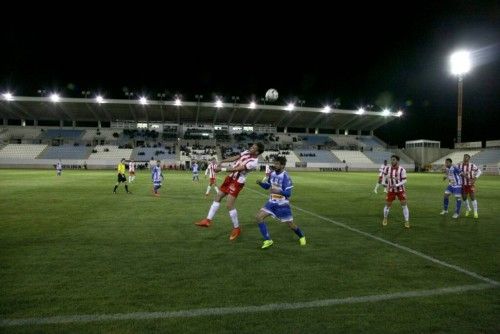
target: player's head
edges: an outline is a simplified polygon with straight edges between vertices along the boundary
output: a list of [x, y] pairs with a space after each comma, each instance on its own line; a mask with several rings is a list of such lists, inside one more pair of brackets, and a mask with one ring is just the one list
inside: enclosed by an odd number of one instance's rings
[[394, 166], [398, 164], [400, 160], [400, 157], [397, 155], [392, 155], [391, 158], [391, 164]]
[[285, 168], [286, 164], [287, 161], [285, 156], [276, 156], [274, 159], [274, 167], [273, 169], [278, 172], [283, 170]]
[[384, 160], [383, 164], [386, 165], [387, 165], [387, 160]]
[[161, 165], [161, 161], [159, 160], [157, 160], [157, 166], [160, 166]]
[[470, 159], [470, 155], [468, 154], [464, 154], [463, 161], [464, 163], [468, 163]]
[[122, 158], [121, 161], [121, 163], [124, 163], [125, 162], [125, 158]]
[[250, 147], [249, 152], [254, 155], [260, 155], [264, 150], [264, 144], [260, 142], [256, 142], [258, 143], [255, 143]]
[[445, 165], [447, 168], [451, 167], [452, 163], [452, 159], [448, 158], [445, 160]]

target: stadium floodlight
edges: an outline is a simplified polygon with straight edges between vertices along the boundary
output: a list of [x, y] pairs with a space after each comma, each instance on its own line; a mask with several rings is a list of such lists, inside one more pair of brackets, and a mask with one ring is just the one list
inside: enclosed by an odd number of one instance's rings
[[403, 111], [399, 110], [400, 111], [397, 111], [396, 115], [397, 117], [401, 117], [403, 115]]
[[177, 106], [181, 106], [182, 104], [182, 102], [180, 98], [176, 98], [174, 102], [174, 105]]
[[96, 102], [100, 104], [100, 103], [104, 103], [104, 99], [103, 97], [99, 95], [100, 96], [98, 96], [95, 98]]
[[451, 71], [452, 74], [457, 76], [458, 80], [458, 94], [457, 117], [457, 135], [456, 142], [461, 144], [462, 122], [462, 111], [463, 89], [463, 78], [466, 73], [470, 71], [471, 65], [470, 52], [466, 51], [457, 51], [451, 55], [450, 59]]
[[285, 109], [285, 110], [292, 111], [295, 107], [294, 103], [289, 103]]
[[60, 100], [60, 96], [56, 93], [54, 93], [50, 95], [50, 100], [55, 103], [59, 102]]
[[148, 103], [147, 98], [143, 96], [139, 99], [140, 104], [145, 105]]
[[256, 103], [252, 101], [249, 105], [249, 108], [252, 109], [256, 109]]
[[363, 115], [365, 113], [365, 109], [363, 108], [359, 108], [357, 112], [358, 115]]
[[390, 110], [386, 108], [387, 109], [383, 109], [382, 114], [384, 116], [389, 116], [390, 114]]
[[321, 112], [325, 113], [329, 113], [331, 111], [331, 107], [327, 105], [328, 106], [325, 106], [322, 110], [321, 108]]
[[215, 103], [215, 107], [218, 108], [222, 108], [223, 106], [223, 102], [219, 99], [217, 99]]
[[465, 74], [470, 71], [471, 67], [471, 65], [470, 52], [466, 51], [458, 51], [454, 53], [450, 56], [451, 73], [454, 75], [460, 76]]
[[4, 100], [5, 99], [7, 101], [12, 101], [14, 99], [12, 94], [9, 92], [5, 92], [7, 93], [2, 94]]

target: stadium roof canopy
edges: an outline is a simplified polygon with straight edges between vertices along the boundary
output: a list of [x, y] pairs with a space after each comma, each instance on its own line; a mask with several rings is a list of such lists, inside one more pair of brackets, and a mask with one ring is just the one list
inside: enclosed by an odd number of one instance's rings
[[401, 113], [365, 111], [361, 114], [358, 110], [349, 110], [332, 108], [328, 110], [317, 108], [295, 106], [292, 111], [288, 106], [255, 104], [224, 103], [219, 107], [213, 102], [190, 102], [184, 101], [178, 106], [175, 101], [147, 101], [145, 104], [138, 100], [120, 99], [106, 99], [99, 103], [95, 99], [85, 98], [60, 98], [58, 102], [53, 102], [50, 97], [26, 97], [17, 96], [0, 99], [0, 117], [6, 119], [45, 120], [92, 121], [123, 121], [171, 123], [182, 124], [186, 123], [195, 124], [267, 125], [281, 127], [333, 129], [373, 130], [399, 117]]

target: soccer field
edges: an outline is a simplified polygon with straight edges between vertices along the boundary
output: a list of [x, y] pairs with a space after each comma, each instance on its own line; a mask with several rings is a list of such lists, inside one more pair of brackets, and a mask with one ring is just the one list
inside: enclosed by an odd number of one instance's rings
[[[190, 172], [164, 172], [165, 179], [159, 199], [151, 195], [150, 173], [139, 172], [128, 196], [121, 185], [116, 195], [111, 193], [117, 177], [114, 171], [65, 171], [57, 178], [54, 171], [0, 170], [0, 332], [105, 332], [234, 333], [413, 332], [417, 333], [440, 332], [461, 333], [500, 332], [500, 177], [482, 176], [477, 182], [480, 219], [441, 217], [442, 195], [446, 185], [441, 174], [409, 174], [407, 186], [411, 228], [405, 229], [400, 205], [395, 201], [386, 227], [381, 226], [384, 195], [381, 188], [378, 195], [371, 193], [378, 173], [340, 173], [290, 172], [295, 187], [292, 198], [295, 221], [307, 235], [307, 245], [301, 248], [295, 234], [282, 224], [270, 219], [268, 226], [275, 245], [266, 250], [260, 250], [262, 239], [254, 217], [266, 200], [266, 192], [254, 183], [263, 176], [260, 172], [251, 173], [236, 203], [242, 229], [242, 236], [234, 242], [229, 241], [231, 226], [224, 200], [211, 228], [195, 227], [194, 222], [206, 216], [211, 200], [204, 197], [207, 181], [192, 182]], [[455, 204], [450, 200], [450, 213]]]

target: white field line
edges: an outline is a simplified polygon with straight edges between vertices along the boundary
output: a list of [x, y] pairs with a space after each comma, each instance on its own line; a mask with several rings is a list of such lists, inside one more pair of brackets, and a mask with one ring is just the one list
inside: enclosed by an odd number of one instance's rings
[[208, 316], [219, 316], [235, 314], [244, 314], [265, 312], [302, 309], [307, 308], [327, 307], [331, 306], [372, 302], [434, 296], [441, 295], [462, 293], [470, 291], [477, 291], [497, 287], [496, 285], [481, 283], [480, 284], [451, 287], [428, 290], [419, 290], [378, 295], [372, 295], [356, 297], [350, 297], [338, 299], [328, 299], [305, 302], [289, 303], [280, 303], [255, 306], [208, 308], [163, 312], [145, 312], [110, 314], [99, 314], [77, 315], [58, 316], [34, 318], [8, 319], [0, 319], [0, 327], [65, 324], [85, 323], [111, 321], [145, 320], [158, 319], [189, 318]]

